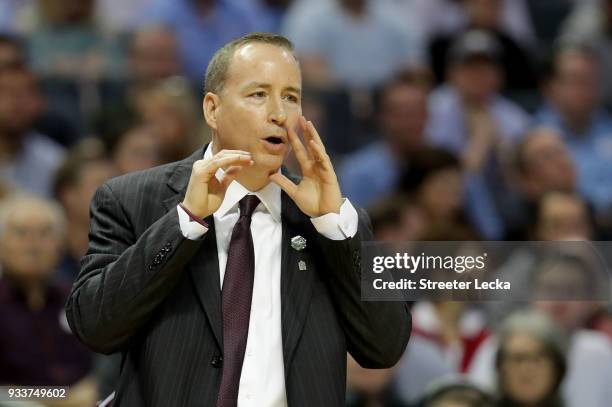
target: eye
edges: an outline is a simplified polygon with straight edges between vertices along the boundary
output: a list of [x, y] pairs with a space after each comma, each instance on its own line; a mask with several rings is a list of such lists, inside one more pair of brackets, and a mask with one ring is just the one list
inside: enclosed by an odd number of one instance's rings
[[297, 103], [299, 100], [297, 96], [291, 94], [284, 97], [289, 101], [295, 103]]
[[250, 96], [258, 98], [262, 98], [266, 96], [266, 93], [263, 91], [258, 91], [248, 95]]

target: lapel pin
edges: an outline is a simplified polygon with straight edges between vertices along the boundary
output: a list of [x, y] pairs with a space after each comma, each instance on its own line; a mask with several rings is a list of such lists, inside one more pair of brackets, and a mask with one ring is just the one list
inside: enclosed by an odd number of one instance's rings
[[299, 235], [298, 235], [291, 238], [291, 244], [292, 248], [298, 251], [300, 251], [306, 248], [306, 239]]
[[306, 264], [305, 261], [301, 260], [298, 263], [298, 267], [300, 271], [304, 271], [307, 270]]

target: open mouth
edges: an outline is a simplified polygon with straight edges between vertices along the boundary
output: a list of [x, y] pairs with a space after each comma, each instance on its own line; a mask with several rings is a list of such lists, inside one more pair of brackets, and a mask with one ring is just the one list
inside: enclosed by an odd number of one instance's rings
[[283, 140], [281, 137], [271, 136], [264, 139], [268, 142], [272, 144], [283, 144]]

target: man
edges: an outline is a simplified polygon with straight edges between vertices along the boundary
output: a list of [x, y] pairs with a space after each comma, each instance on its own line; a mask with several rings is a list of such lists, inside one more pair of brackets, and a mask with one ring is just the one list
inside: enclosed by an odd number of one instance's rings
[[0, 205], [0, 265], [2, 272], [0, 283], [0, 346], [0, 386], [12, 385], [35, 386], [70, 386], [70, 397], [58, 403], [58, 407], [84, 406], [94, 404], [97, 394], [97, 389], [91, 374], [92, 362], [91, 354], [70, 332], [64, 316], [64, 305], [69, 292], [69, 287], [58, 282], [55, 277], [65, 233], [65, 223], [61, 209], [55, 203], [35, 197], [15, 195], [2, 201]]
[[545, 127], [536, 127], [527, 132], [516, 148], [516, 155], [514, 172], [516, 173], [518, 198], [512, 218], [506, 219], [506, 240], [524, 240], [529, 238], [529, 229], [536, 218], [535, 213], [540, 199], [549, 192], [558, 191], [571, 193], [576, 191], [577, 183], [577, 177], [575, 164], [568, 149], [557, 130]]
[[465, 14], [465, 23], [466, 27], [461, 30], [441, 33], [433, 38], [429, 44], [429, 50], [432, 63], [432, 68], [438, 80], [444, 80], [447, 66], [446, 56], [453, 39], [460, 35], [460, 31], [468, 29], [478, 29], [486, 32], [496, 39], [500, 46], [500, 67], [505, 79], [505, 90], [514, 91], [522, 91], [534, 89], [536, 85], [536, 79], [534, 69], [526, 48], [509, 33], [503, 26], [502, 15], [504, 11], [504, 0], [462, 0], [457, 2]]
[[197, 81], [201, 80], [202, 67], [211, 59], [216, 49], [231, 39], [235, 38], [248, 32], [255, 28], [257, 24], [241, 2], [221, 0], [158, 0], [148, 4], [144, 9], [140, 21], [146, 24], [160, 24], [170, 27], [174, 32], [180, 46], [180, 55], [186, 75], [190, 80]]
[[521, 108], [499, 94], [503, 81], [500, 64], [501, 47], [495, 37], [483, 30], [469, 30], [454, 41], [449, 50], [449, 83], [436, 89], [430, 97], [430, 116], [429, 141], [440, 147], [448, 149], [460, 156], [466, 175], [467, 207], [468, 216], [483, 237], [493, 240], [500, 239], [504, 236], [503, 222], [513, 197], [509, 193], [503, 174], [505, 150], [522, 135], [528, 124], [528, 118]]
[[[358, 215], [348, 200], [343, 200], [331, 162], [312, 123], [301, 118], [301, 76], [290, 42], [281, 36], [255, 33], [231, 42], [217, 52], [206, 70], [204, 116], [213, 133], [213, 142], [183, 161], [113, 179], [102, 186], [93, 198], [90, 246], [67, 306], [68, 319], [76, 334], [94, 350], [105, 353], [122, 352], [123, 359], [115, 406], [298, 406], [343, 406], [345, 397], [347, 349], [363, 367], [378, 368], [394, 366], [405, 348], [410, 332], [410, 315], [405, 303], [360, 301], [361, 258], [360, 242], [371, 238], [366, 215]], [[298, 184], [279, 171], [291, 144], [304, 174]], [[299, 124], [305, 134], [306, 148], [293, 130]]]
[[117, 170], [106, 154], [103, 143], [96, 139], [90, 138], [82, 141], [70, 151], [55, 174], [53, 186], [54, 195], [64, 210], [66, 221], [66, 249], [59, 267], [60, 276], [71, 282], [75, 280], [79, 270], [79, 262], [82, 256], [86, 253], [88, 245], [89, 221], [89, 203], [97, 188], [104, 182], [117, 174]]
[[12, 187], [21, 189], [42, 196], [49, 196], [51, 192], [51, 186], [53, 173], [60, 164], [65, 152], [63, 148], [45, 135], [39, 133], [33, 129], [34, 123], [41, 113], [43, 103], [33, 75], [25, 66], [16, 64], [0, 67], [0, 177]]
[[578, 189], [587, 201], [592, 204], [599, 222], [612, 215], [612, 188], [609, 180], [612, 175], [612, 116], [603, 108], [600, 95], [602, 73], [598, 57], [588, 45], [569, 43], [560, 44], [553, 57], [550, 76], [546, 89], [546, 102], [535, 116], [535, 123], [555, 128], [561, 133], [577, 166], [578, 180]]
[[343, 88], [372, 89], [391, 79], [397, 72], [410, 67], [424, 66], [422, 35], [419, 22], [412, 16], [403, 16], [399, 19], [391, 5], [369, 0], [329, 0], [321, 1], [297, 2], [284, 21], [283, 30], [295, 43], [297, 52], [302, 62], [304, 79], [308, 83], [321, 88]]
[[405, 166], [408, 156], [416, 153], [425, 147], [425, 131], [427, 124], [427, 106], [428, 88], [410, 75], [400, 75], [388, 84], [383, 90], [381, 97], [381, 109], [379, 120], [382, 133], [381, 139], [370, 144], [350, 155], [346, 158], [338, 172], [340, 182], [346, 195], [357, 204], [367, 208], [380, 199], [392, 193]]

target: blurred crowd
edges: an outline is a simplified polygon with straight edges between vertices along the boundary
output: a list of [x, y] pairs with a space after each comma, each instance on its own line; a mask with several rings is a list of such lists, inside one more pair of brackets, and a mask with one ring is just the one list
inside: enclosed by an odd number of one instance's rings
[[[303, 114], [316, 125], [333, 160], [344, 196], [369, 211], [377, 241], [459, 241], [494, 240], [521, 241], [610, 240], [612, 231], [612, 0], [0, 0], [0, 385], [70, 385], [72, 396], [60, 406], [90, 406], [113, 391], [122, 355], [93, 355], [72, 337], [62, 309], [88, 243], [90, 201], [96, 189], [108, 178], [185, 158], [211, 138], [200, 113], [204, 71], [213, 53], [227, 41], [252, 31], [278, 32], [292, 40], [303, 71]], [[347, 405], [369, 407], [486, 407], [490, 406], [609, 407], [612, 399], [612, 310], [608, 301], [539, 301], [502, 307], [467, 302], [423, 301], [412, 304], [413, 334], [403, 359], [393, 370], [360, 369], [349, 357]], [[546, 284], [547, 259], [521, 259], [503, 272], [529, 274], [533, 284]], [[588, 284], [588, 261], [576, 254], [554, 265], [574, 274], [574, 284]]]

